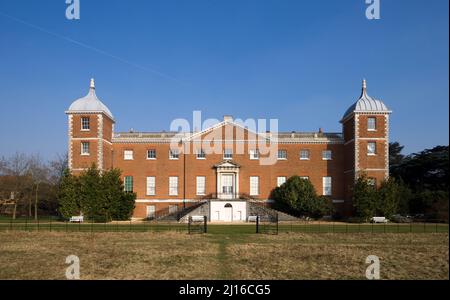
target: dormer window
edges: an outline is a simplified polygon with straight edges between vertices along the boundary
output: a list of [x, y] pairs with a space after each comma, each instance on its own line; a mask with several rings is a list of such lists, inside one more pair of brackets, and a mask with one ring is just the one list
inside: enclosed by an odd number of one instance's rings
[[90, 129], [90, 121], [89, 117], [82, 117], [81, 120], [81, 130], [84, 131], [89, 131]]

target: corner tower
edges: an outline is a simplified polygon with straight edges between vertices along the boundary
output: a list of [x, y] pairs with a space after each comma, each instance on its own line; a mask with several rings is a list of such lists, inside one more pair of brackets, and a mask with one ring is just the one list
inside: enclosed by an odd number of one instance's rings
[[76, 174], [89, 167], [94, 163], [101, 170], [112, 168], [112, 139], [114, 124], [114, 117], [110, 111], [96, 96], [94, 79], [91, 79], [89, 92], [86, 96], [75, 101], [70, 105], [69, 109], [65, 112], [68, 116], [68, 165], [72, 173]]
[[345, 165], [344, 169], [345, 187], [345, 195], [346, 199], [351, 199], [351, 191], [354, 181], [361, 173], [365, 173], [372, 183], [378, 186], [385, 179], [389, 177], [389, 116], [391, 112], [382, 101], [371, 97], [367, 93], [367, 82], [363, 79], [361, 96], [345, 113], [341, 121], [343, 128]]

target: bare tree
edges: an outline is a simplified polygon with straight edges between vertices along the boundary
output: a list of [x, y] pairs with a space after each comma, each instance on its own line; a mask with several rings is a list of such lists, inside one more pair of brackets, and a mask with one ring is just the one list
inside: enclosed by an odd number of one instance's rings
[[[38, 196], [39, 188], [40, 184], [44, 182], [48, 182], [49, 173], [50, 173], [49, 169], [45, 163], [43, 163], [42, 159], [39, 154], [35, 154], [37, 155], [32, 155], [29, 159], [28, 172], [31, 176], [34, 187], [34, 217], [36, 221], [38, 217]], [[31, 204], [30, 209], [31, 211]]]
[[59, 185], [61, 179], [64, 173], [64, 172], [68, 167], [68, 157], [67, 153], [66, 153], [62, 155], [58, 154], [57, 155], [55, 159], [49, 162], [49, 178], [50, 182], [54, 185]]
[[3, 175], [10, 176], [13, 181], [12, 193], [13, 191], [17, 200], [15, 203], [13, 211], [13, 219], [17, 218], [16, 217], [17, 205], [23, 196], [26, 186], [26, 182], [22, 179], [26, 174], [28, 169], [29, 163], [28, 157], [22, 153], [17, 152], [11, 156], [9, 160], [2, 158], [0, 165], [0, 170]]

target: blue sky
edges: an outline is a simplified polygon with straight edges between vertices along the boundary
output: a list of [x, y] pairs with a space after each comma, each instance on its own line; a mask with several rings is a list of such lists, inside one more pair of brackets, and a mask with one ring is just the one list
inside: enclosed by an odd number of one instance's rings
[[381, 20], [368, 20], [365, 16], [365, 0], [280, 0], [192, 0], [186, 1], [122, 0], [81, 0], [81, 20], [65, 19], [65, 0], [0, 0], [0, 155], [10, 155], [16, 151], [39, 154], [50, 159], [67, 151], [67, 120], [64, 112], [72, 101], [87, 94], [90, 77], [96, 78], [97, 94], [117, 118], [116, 131], [153, 131], [168, 130], [172, 120], [176, 118], [192, 119], [192, 110], [201, 110], [204, 118], [220, 118], [227, 113], [239, 118], [278, 118], [281, 131], [317, 131], [320, 126], [326, 131], [341, 132], [340, 119], [345, 110], [359, 97], [362, 77], [368, 80], [368, 94], [383, 100], [393, 112], [391, 119], [391, 139], [405, 145], [405, 154], [442, 144], [448, 144], [449, 124], [448, 0], [381, 0]]

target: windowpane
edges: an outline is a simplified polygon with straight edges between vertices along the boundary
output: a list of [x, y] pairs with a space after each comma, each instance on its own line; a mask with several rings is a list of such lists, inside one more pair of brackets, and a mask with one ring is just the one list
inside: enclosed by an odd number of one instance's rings
[[82, 117], [81, 120], [81, 124], [82, 130], [89, 130], [90, 128], [90, 124], [89, 120], [90, 121], [89, 117]]
[[369, 117], [368, 120], [368, 126], [367, 124], [368, 130], [376, 130], [376, 118], [372, 117]]
[[124, 190], [127, 192], [133, 192], [133, 177], [131, 176], [125, 176], [124, 185]]
[[169, 177], [169, 195], [174, 196], [178, 195], [178, 177]]
[[287, 151], [285, 150], [278, 150], [278, 159], [287, 159]]
[[328, 196], [332, 195], [332, 178], [330, 177], [323, 177], [323, 195]]
[[206, 158], [206, 154], [204, 150], [202, 149], [197, 149], [196, 154], [197, 159], [204, 159]]
[[90, 151], [89, 146], [89, 142], [82, 142], [81, 145], [81, 154], [84, 155], [89, 155]]
[[300, 153], [300, 159], [303, 160], [309, 160], [310, 154], [309, 150], [301, 150]]
[[283, 177], [277, 177], [277, 186], [279, 187], [286, 182], [286, 177], [282, 176]]
[[155, 177], [147, 177], [147, 195], [155, 195], [156, 193]]
[[374, 142], [368, 142], [367, 147], [367, 151], [369, 155], [375, 155], [376, 153], [376, 143]]
[[147, 205], [147, 218], [151, 219], [155, 218], [155, 214], [156, 210], [155, 205]]
[[332, 158], [332, 154], [331, 150], [325, 150], [322, 152], [322, 156], [323, 160], [331, 160]]
[[224, 149], [224, 153], [223, 158], [226, 159], [232, 159], [233, 154], [232, 149]]
[[156, 150], [154, 149], [151, 149], [147, 150], [147, 159], [156, 159]]
[[133, 160], [133, 150], [125, 150], [124, 153], [124, 160]]
[[256, 149], [253, 149], [249, 150], [250, 159], [252, 160], [256, 160], [259, 159], [259, 151]]
[[174, 150], [170, 150], [169, 153], [169, 158], [172, 159], [178, 159], [179, 157], [179, 153], [178, 149], [172, 149]]
[[250, 195], [258, 195], [259, 193], [259, 177], [255, 176], [251, 176], [250, 179]]
[[196, 184], [197, 188], [197, 195], [204, 195], [206, 194], [205, 183], [206, 180], [204, 176], [197, 176], [197, 180]]

